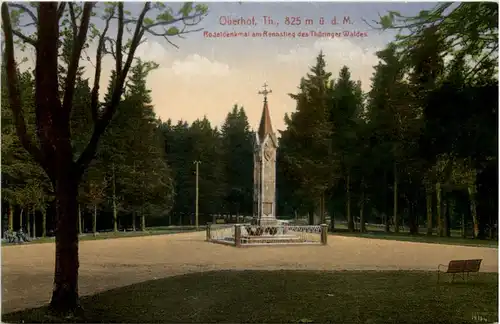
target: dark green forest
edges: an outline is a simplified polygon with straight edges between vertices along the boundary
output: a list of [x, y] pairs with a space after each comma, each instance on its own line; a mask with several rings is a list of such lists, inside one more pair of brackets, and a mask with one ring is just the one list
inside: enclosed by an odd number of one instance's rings
[[[310, 72], [297, 82], [298, 88], [291, 96], [296, 102], [295, 112], [284, 116], [287, 128], [279, 133], [277, 188], [278, 217], [290, 219], [307, 216], [310, 223], [329, 220], [333, 231], [336, 221], [347, 222], [348, 230], [366, 230], [364, 223], [385, 224], [385, 230], [398, 232], [404, 224], [410, 232], [449, 236], [452, 229], [462, 229], [463, 235], [476, 238], [495, 237], [498, 218], [498, 88], [497, 67], [498, 37], [488, 33], [498, 27], [497, 4], [471, 3], [466, 11], [460, 7], [450, 14], [448, 20], [432, 22], [433, 12], [422, 13], [412, 21], [405, 20], [396, 12], [382, 18], [382, 29], [402, 29], [413, 23], [421, 26], [400, 37], [376, 54], [380, 60], [374, 71], [369, 92], [363, 92], [359, 81], [353, 79], [347, 65], [339, 71], [329, 71], [323, 53], [311, 58]], [[219, 128], [204, 117], [193, 122], [161, 120], [156, 116], [146, 78], [158, 65], [137, 60], [130, 71], [117, 112], [103, 135], [94, 159], [83, 175], [78, 194], [79, 232], [132, 229], [141, 230], [153, 226], [178, 225], [194, 225], [195, 203], [195, 161], [199, 161], [199, 203], [200, 225], [212, 220], [214, 215], [252, 215], [253, 131], [243, 107], [220, 107], [229, 110], [224, 124]], [[5, 66], [2, 70], [2, 226], [11, 230], [23, 228], [33, 236], [52, 235], [55, 214], [54, 193], [51, 182], [41, 167], [22, 146], [16, 133], [15, 120], [9, 105]], [[92, 86], [80, 66], [77, 73], [70, 121], [72, 146], [75, 157], [81, 156], [92, 135], [93, 119], [91, 112]], [[35, 77], [32, 70], [19, 71], [21, 96], [28, 134], [35, 134]], [[102, 107], [111, 101], [116, 76], [113, 72]], [[69, 49], [59, 68], [63, 74], [70, 60]]]

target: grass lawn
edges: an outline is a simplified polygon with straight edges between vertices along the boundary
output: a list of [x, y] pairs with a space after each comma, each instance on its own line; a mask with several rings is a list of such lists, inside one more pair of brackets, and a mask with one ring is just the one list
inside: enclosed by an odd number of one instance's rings
[[466, 283], [462, 282], [452, 283], [446, 282], [436, 283], [436, 273], [400, 271], [374, 272], [349, 271], [335, 272], [303, 271], [219, 271], [192, 274], [155, 280], [108, 291], [93, 296], [81, 298], [85, 312], [82, 318], [64, 319], [48, 316], [45, 307], [2, 315], [2, 321], [12, 323], [56, 322], [131, 323], [175, 322], [226, 323], [246, 322], [269, 323], [296, 323], [300, 322], [333, 323], [478, 323], [477, 316], [481, 316], [490, 323], [497, 320], [498, 288], [498, 273], [481, 273]]
[[[144, 232], [139, 230], [135, 231], [131, 231], [105, 232], [100, 232], [95, 236], [91, 233], [86, 233], [79, 236], [79, 241], [95, 240], [110, 239], [130, 237], [135, 237], [156, 235], [177, 234], [175, 233], [188, 232], [195, 231], [195, 228], [155, 227], [157, 228], [148, 228]], [[47, 237], [43, 238], [41, 237], [29, 242], [25, 242], [21, 244], [24, 245], [29, 244], [48, 243], [55, 242], [55, 237]], [[2, 242], [2, 246], [9, 246], [18, 245], [20, 244], [12, 243]], [[204, 230], [204, 228], [200, 226], [200, 230]]]
[[498, 248], [498, 240], [485, 240], [456, 237], [440, 237], [435, 235], [431, 236], [428, 236], [424, 234], [412, 235], [408, 233], [388, 233], [381, 231], [370, 231], [365, 233], [355, 232], [353, 233], [341, 230], [330, 234], [337, 235], [359, 237], [378, 239], [395, 240], [402, 241], [417, 242], [428, 243], [443, 244], [486, 247], [493, 248]]

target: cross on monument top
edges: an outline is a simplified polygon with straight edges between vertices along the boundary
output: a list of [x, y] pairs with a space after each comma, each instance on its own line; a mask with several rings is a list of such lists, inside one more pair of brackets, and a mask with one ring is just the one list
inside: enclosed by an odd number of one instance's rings
[[268, 90], [267, 88], [268, 86], [266, 81], [263, 86], [264, 90], [258, 92], [258, 94], [262, 94], [264, 97], [264, 101], [267, 101], [267, 95], [273, 92], [271, 91], [273, 90]]

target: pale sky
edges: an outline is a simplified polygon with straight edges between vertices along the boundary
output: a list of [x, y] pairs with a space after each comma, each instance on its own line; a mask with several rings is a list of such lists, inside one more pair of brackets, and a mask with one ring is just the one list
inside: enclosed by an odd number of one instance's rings
[[[433, 8], [437, 3], [397, 3], [393, 2], [381, 3], [284, 3], [248, 3], [207, 3], [210, 12], [199, 25], [204, 31], [186, 34], [184, 39], [173, 38], [178, 50], [161, 37], [147, 36], [148, 41], [139, 48], [137, 54], [144, 59], [156, 61], [161, 67], [149, 76], [148, 85], [151, 90], [156, 114], [163, 120], [170, 118], [174, 121], [182, 119], [191, 122], [206, 115], [213, 125], [221, 125], [234, 103], [245, 107], [252, 128], [257, 128], [262, 109], [262, 96], [257, 94], [265, 81], [273, 92], [268, 97], [273, 129], [284, 129], [284, 113], [295, 111], [295, 102], [287, 94], [296, 92], [301, 77], [305, 76], [321, 49], [325, 53], [327, 65], [327, 70], [337, 76], [341, 67], [346, 64], [350, 69], [353, 79], [360, 80], [365, 91], [369, 89], [373, 68], [378, 63], [374, 53], [394, 38], [394, 33], [371, 30], [362, 20], [378, 20], [378, 16], [394, 10], [410, 16], [418, 14], [420, 10]], [[221, 32], [295, 32], [295, 37], [256, 37], [210, 38], [204, 36], [204, 32], [212, 33]], [[349, 31], [366, 33], [364, 37], [336, 37], [332, 38], [308, 37], [299, 37], [298, 32], [335, 32]], [[220, 24], [226, 19], [255, 18], [256, 26], [224, 26]], [[101, 85], [101, 92], [107, 88], [108, 76], [114, 62], [108, 59], [103, 62], [103, 79]], [[301, 26], [285, 25], [285, 17], [300, 17]], [[125, 9], [135, 13], [143, 7], [142, 3], [126, 3]], [[264, 25], [263, 16], [272, 17], [273, 21], [280, 22], [278, 26]], [[92, 67], [88, 65], [87, 72], [90, 78], [94, 71]], [[351, 24], [342, 24], [344, 17], [349, 17]], [[312, 19], [314, 23], [306, 27], [306, 19]], [[321, 17], [325, 20], [324, 26], [318, 23]], [[338, 25], [330, 25], [335, 17]], [[89, 50], [89, 56], [93, 57], [95, 52]], [[181, 4], [173, 3], [175, 9]]]

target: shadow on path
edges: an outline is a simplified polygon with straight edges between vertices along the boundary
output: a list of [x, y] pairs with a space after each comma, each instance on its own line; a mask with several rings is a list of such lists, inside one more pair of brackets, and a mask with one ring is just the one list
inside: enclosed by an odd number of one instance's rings
[[46, 307], [31, 309], [4, 315], [1, 321], [10, 323], [69, 322], [108, 323], [197, 322], [201, 323], [258, 322], [285, 322], [384, 323], [473, 323], [476, 315], [496, 319], [498, 298], [498, 273], [483, 273], [466, 284], [436, 283], [436, 273], [417, 271], [338, 271], [334, 272], [316, 271], [213, 271], [152, 280], [81, 298], [85, 316], [81, 318], [62, 319], [47, 315]]

